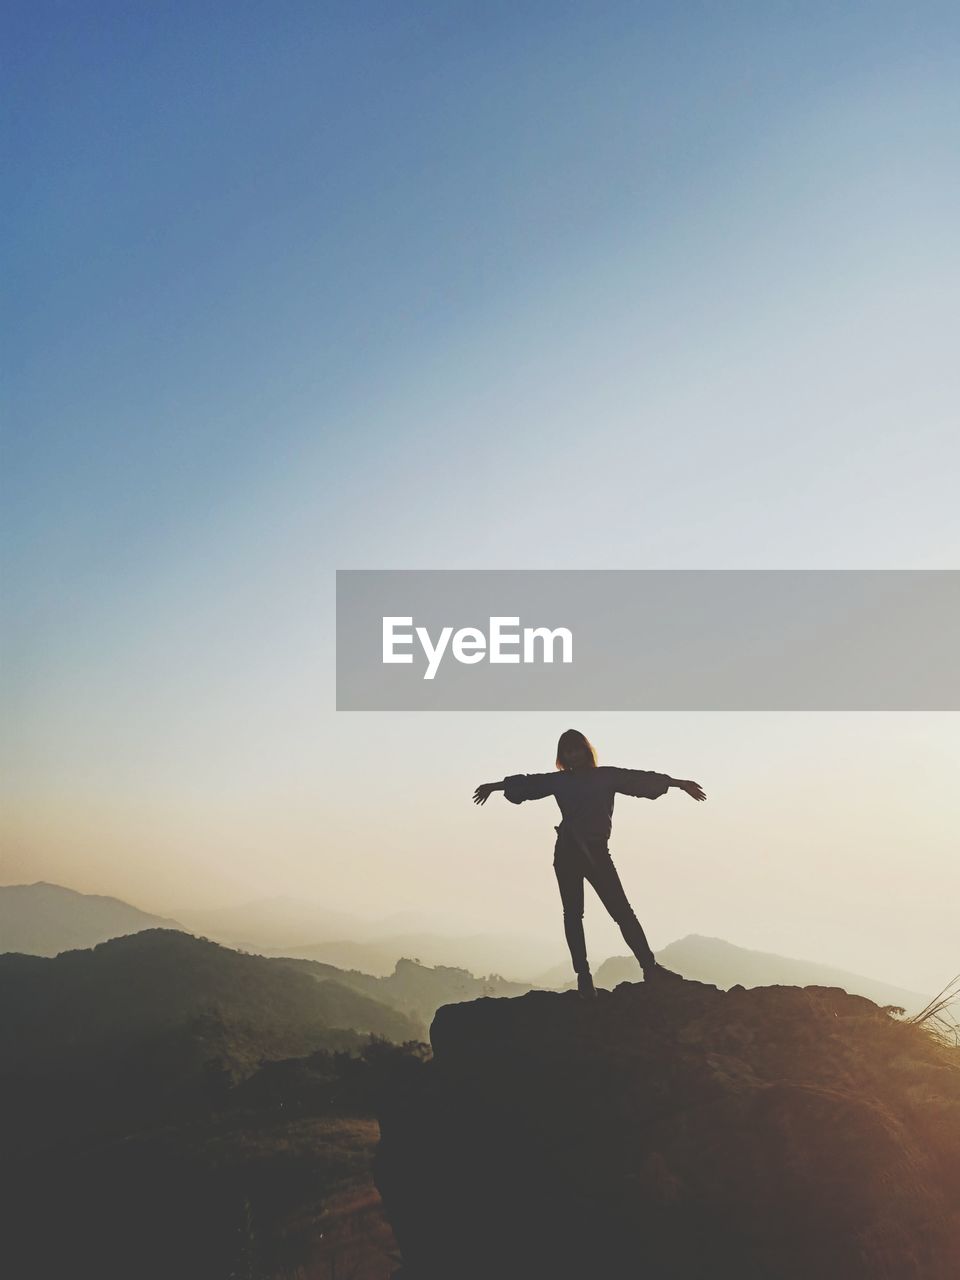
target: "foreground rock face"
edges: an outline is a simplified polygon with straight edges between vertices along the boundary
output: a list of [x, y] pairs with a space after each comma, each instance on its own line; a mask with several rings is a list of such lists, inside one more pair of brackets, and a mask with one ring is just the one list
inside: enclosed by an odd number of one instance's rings
[[920, 1028], [899, 1023], [870, 1002], [837, 989], [775, 987], [725, 991], [689, 982], [667, 987], [626, 983], [587, 1006], [573, 993], [544, 993], [442, 1007], [431, 1029], [435, 1057], [383, 1102], [376, 1178], [403, 1255], [403, 1280], [550, 1280], [554, 1277], [648, 1280], [951, 1280], [960, 1275], [960, 1051], [942, 1046]]

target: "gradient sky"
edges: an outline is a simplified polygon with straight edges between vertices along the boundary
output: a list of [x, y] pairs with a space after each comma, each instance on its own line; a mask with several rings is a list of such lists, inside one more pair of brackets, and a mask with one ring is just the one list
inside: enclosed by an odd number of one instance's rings
[[[411, 908], [483, 929], [559, 930], [548, 806], [472, 808], [472, 786], [505, 773], [548, 768], [565, 716], [334, 714], [332, 629], [334, 568], [956, 568], [960, 541], [957, 314], [960, 291], [960, 14], [948, 3], [344, 3], [14, 5], [7, 8], [3, 497], [3, 883], [48, 879], [164, 911], [284, 893], [371, 916]], [[576, 717], [607, 761], [700, 778], [710, 803], [620, 801], [613, 848], [655, 945], [694, 929], [932, 989], [958, 971], [958, 716], [632, 716]], [[588, 921], [599, 950], [616, 939], [595, 912]]]

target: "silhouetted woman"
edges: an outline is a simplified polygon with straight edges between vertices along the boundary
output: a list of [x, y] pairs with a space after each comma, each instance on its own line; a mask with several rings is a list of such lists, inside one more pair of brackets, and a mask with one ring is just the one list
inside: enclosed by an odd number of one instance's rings
[[565, 933], [581, 996], [592, 998], [595, 992], [586, 952], [583, 920], [585, 879], [590, 882], [643, 969], [645, 980], [676, 979], [680, 976], [658, 964], [625, 893], [608, 849], [615, 794], [656, 799], [673, 786], [686, 792], [693, 800], [704, 801], [705, 795], [698, 783], [654, 772], [597, 765], [596, 751], [586, 737], [577, 730], [565, 730], [558, 742], [555, 773], [512, 775], [499, 782], [480, 785], [473, 795], [474, 802], [482, 806], [494, 791], [503, 791], [506, 799], [514, 803], [554, 796], [562, 813], [554, 853], [554, 866], [562, 902]]

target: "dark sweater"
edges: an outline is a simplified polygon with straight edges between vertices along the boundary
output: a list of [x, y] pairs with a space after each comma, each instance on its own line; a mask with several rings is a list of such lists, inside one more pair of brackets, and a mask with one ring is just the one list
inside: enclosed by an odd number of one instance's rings
[[668, 775], [650, 771], [601, 766], [574, 771], [558, 771], [541, 774], [513, 775], [504, 779], [504, 794], [506, 799], [515, 804], [551, 796], [556, 799], [565, 823], [584, 839], [606, 844], [610, 837], [615, 794], [620, 794], [651, 799], [656, 799], [668, 790], [670, 779]]

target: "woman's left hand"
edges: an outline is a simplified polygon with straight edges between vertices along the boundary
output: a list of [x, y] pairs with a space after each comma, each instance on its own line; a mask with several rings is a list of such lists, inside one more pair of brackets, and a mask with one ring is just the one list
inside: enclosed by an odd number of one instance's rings
[[706, 796], [702, 788], [697, 782], [690, 780], [679, 780], [674, 784], [686, 792], [691, 798], [697, 801], [704, 801]]

